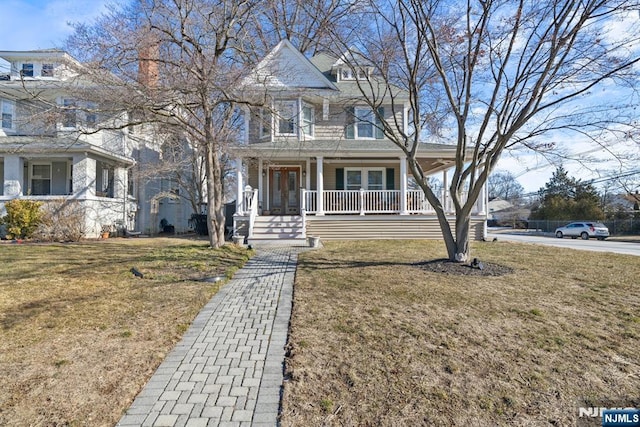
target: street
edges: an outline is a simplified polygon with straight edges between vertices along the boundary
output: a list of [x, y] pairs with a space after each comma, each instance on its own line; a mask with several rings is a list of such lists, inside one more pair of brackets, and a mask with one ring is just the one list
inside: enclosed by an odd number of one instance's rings
[[498, 240], [540, 244], [559, 247], [590, 251], [607, 252], [640, 256], [640, 242], [625, 242], [610, 240], [600, 241], [596, 239], [585, 240], [568, 238], [560, 239], [553, 236], [544, 236], [528, 234], [525, 231], [521, 232], [508, 233], [503, 231], [498, 233], [488, 229], [487, 240], [499, 239]]

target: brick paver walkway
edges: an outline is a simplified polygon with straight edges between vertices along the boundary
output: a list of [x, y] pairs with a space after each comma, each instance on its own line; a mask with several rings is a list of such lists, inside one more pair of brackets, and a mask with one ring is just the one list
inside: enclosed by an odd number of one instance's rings
[[277, 426], [283, 374], [283, 361], [291, 311], [292, 291], [298, 253], [303, 248], [289, 247], [265, 247], [258, 250], [256, 255], [218, 292], [199, 314], [181, 340], [170, 353], [121, 419], [118, 426]]

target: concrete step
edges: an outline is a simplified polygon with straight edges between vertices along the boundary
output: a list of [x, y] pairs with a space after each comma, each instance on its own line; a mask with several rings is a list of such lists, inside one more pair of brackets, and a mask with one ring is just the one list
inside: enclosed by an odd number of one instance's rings
[[252, 240], [295, 240], [299, 239], [304, 242], [304, 235], [303, 222], [301, 216], [291, 216], [284, 215], [280, 216], [258, 216], [255, 220], [253, 230]]

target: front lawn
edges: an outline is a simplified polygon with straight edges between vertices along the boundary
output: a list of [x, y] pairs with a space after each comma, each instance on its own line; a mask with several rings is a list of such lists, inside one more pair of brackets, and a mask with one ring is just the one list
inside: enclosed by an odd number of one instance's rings
[[[250, 254], [245, 249], [232, 245], [212, 251], [204, 243], [185, 239], [114, 239], [74, 244], [0, 244], [0, 400], [0, 426], [114, 426], [133, 399], [206, 302], [215, 294], [223, 282], [213, 283], [199, 281], [204, 278], [229, 275], [246, 262]], [[144, 278], [137, 278], [130, 270], [134, 267], [144, 274]]]
[[507, 267], [503, 276], [458, 275], [441, 272], [425, 262], [446, 256], [442, 241], [368, 241], [364, 242], [328, 242], [324, 249], [301, 254], [296, 279], [282, 418], [282, 426], [341, 425], [424, 425], [435, 426], [542, 425], [575, 426], [579, 405], [601, 406], [607, 402], [640, 406], [640, 258], [631, 256], [587, 252], [506, 242], [480, 242], [473, 244], [473, 256], [488, 264]]

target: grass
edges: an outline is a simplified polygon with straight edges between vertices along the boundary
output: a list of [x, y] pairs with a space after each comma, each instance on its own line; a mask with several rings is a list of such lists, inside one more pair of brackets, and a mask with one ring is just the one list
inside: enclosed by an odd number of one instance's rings
[[513, 273], [498, 277], [459, 276], [432, 272], [418, 266], [419, 262], [445, 257], [443, 242], [428, 241], [371, 241], [363, 242], [328, 242], [323, 249], [300, 254], [296, 278], [281, 425], [436, 425], [576, 425], [579, 405], [594, 406], [609, 400], [640, 406], [640, 284], [640, 264], [637, 257], [604, 253], [587, 253], [557, 248], [502, 242], [478, 242], [472, 246], [473, 257], [513, 268]]
[[[0, 425], [61, 426], [114, 426], [167, 353], [179, 339], [201, 308], [217, 291], [221, 283], [200, 282], [199, 279], [221, 275], [228, 277], [248, 259], [251, 253], [233, 244], [214, 251], [201, 242], [190, 239], [113, 239], [75, 244], [0, 244], [0, 335]], [[143, 279], [137, 278], [129, 271], [134, 266], [145, 275]]]

